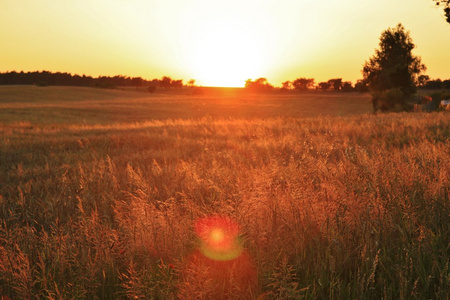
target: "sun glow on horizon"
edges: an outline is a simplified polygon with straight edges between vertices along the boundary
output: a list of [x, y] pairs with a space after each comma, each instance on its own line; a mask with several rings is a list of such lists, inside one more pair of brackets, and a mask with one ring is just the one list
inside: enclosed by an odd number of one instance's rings
[[241, 8], [232, 10], [224, 8], [219, 5], [202, 3], [202, 5], [190, 8], [183, 16], [182, 22], [185, 27], [182, 31], [182, 63], [200, 85], [230, 87], [242, 87], [247, 79], [261, 77], [267, 72], [268, 65], [271, 60], [272, 50], [271, 43], [275, 35], [276, 28], [270, 21], [270, 17], [261, 11], [248, 15], [249, 8], [243, 4]]
[[212, 27], [204, 28], [204, 32], [198, 34], [198, 38], [194, 40], [192, 46], [186, 56], [190, 57], [188, 67], [201, 84], [211, 86], [236, 87], [243, 86], [246, 79], [256, 77], [262, 73], [263, 57], [263, 50], [256, 40], [256, 38], [244, 33], [236, 26], [227, 26], [227, 24], [214, 24]]
[[428, 68], [427, 74], [432, 78], [448, 79], [450, 41], [441, 38], [450, 34], [450, 27], [442, 17], [442, 8], [435, 8], [433, 1], [417, 0], [401, 0], [393, 2], [388, 0], [368, 1], [347, 0], [337, 1], [273, 0], [234, 0], [222, 1], [200, 0], [185, 1], [179, 0], [129, 0], [62, 1], [46, 0], [23, 0], [19, 1], [3, 1], [0, 11], [0, 40], [4, 41], [0, 50], [0, 72], [13, 71], [56, 71], [95, 76], [108, 76], [123, 75], [151, 79], [166, 76], [187, 81], [193, 78], [198, 85], [209, 86], [242, 87], [247, 79], [267, 78], [272, 85], [279, 86], [284, 81], [302, 77], [313, 78], [318, 82], [334, 78], [341, 78], [354, 82], [361, 77], [361, 65], [373, 54], [382, 31], [401, 22], [409, 32], [418, 48], [413, 50]]

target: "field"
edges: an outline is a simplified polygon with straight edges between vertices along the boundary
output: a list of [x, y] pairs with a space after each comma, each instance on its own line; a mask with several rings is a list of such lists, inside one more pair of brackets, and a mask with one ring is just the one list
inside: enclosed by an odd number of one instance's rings
[[[211, 91], [197, 96], [188, 90], [150, 94], [145, 92], [64, 87], [0, 86], [0, 298], [5, 299], [282, 299], [447, 299], [450, 292], [450, 201], [450, 113], [413, 113], [371, 114], [370, 97], [366, 95], [314, 93], [298, 94], [246, 94], [235, 90]], [[240, 245], [231, 259], [212, 259], [202, 251], [202, 234], [197, 232], [199, 222], [224, 226], [225, 232], [233, 232]]]

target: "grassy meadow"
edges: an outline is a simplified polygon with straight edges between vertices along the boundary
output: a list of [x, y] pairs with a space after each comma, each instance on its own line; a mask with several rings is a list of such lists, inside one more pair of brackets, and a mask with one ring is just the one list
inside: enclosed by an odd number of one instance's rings
[[[450, 201], [450, 114], [446, 112], [371, 114], [370, 96], [350, 93], [248, 94], [232, 90], [217, 91], [196, 95], [188, 90], [150, 94], [145, 92], [66, 87], [0, 86], [0, 299], [404, 299], [447, 299], [450, 292]], [[195, 221], [210, 216], [223, 216], [237, 222], [244, 249], [236, 259], [216, 262], [201, 255], [194, 227]]]

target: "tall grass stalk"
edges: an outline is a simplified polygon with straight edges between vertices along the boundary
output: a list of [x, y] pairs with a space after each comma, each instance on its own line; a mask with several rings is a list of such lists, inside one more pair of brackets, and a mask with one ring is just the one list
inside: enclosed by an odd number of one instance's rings
[[[295, 299], [446, 299], [450, 293], [449, 253], [450, 239], [450, 204], [448, 200], [450, 181], [450, 116], [444, 113], [426, 114], [394, 114], [345, 117], [239, 119], [211, 118], [167, 120], [99, 125], [0, 124], [0, 166], [0, 295], [15, 299], [43, 298], [162, 299], [217, 297], [217, 283], [224, 298]], [[221, 273], [197, 254], [193, 223], [199, 218], [216, 214], [229, 216], [239, 224], [245, 247], [245, 258], [221, 267], [227, 270]]]

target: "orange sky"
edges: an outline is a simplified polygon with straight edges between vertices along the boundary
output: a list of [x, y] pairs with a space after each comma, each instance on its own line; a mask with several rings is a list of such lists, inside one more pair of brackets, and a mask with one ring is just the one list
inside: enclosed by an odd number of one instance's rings
[[0, 72], [15, 70], [20, 71], [48, 70], [90, 75], [113, 75], [141, 76], [148, 79], [159, 78], [165, 75], [184, 80], [195, 79], [198, 85], [242, 86], [247, 78], [266, 77], [273, 85], [279, 85], [283, 81], [303, 77], [315, 78], [316, 82], [336, 78], [354, 81], [362, 77], [361, 70], [365, 60], [374, 54], [382, 31], [401, 22], [410, 32], [416, 47], [414, 54], [421, 56], [428, 69], [427, 74], [432, 78], [450, 79], [450, 24], [445, 22], [442, 9], [436, 8], [432, 0], [238, 0], [217, 1], [213, 0], [28, 0], [0, 1]]

